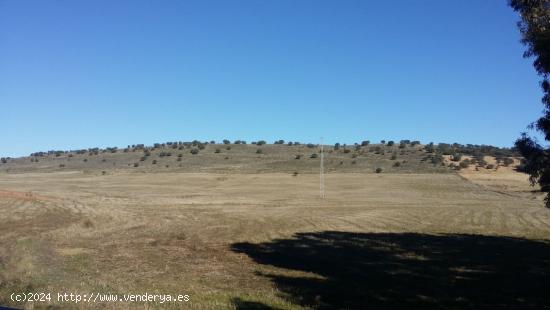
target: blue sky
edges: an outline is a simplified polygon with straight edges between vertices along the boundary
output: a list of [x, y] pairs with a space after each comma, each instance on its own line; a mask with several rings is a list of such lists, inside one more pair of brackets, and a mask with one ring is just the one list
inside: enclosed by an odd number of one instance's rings
[[518, 17], [503, 0], [475, 1], [404, 0], [400, 1], [254, 0], [242, 1], [17, 1], [0, 0], [0, 156], [18, 156], [41, 150], [72, 149], [170, 141], [241, 139], [249, 141], [281, 139], [316, 143], [322, 135], [327, 143], [410, 139], [425, 142], [453, 142], [510, 146], [527, 125], [538, 118], [542, 109], [537, 76], [530, 60], [522, 58], [523, 50], [516, 25]]

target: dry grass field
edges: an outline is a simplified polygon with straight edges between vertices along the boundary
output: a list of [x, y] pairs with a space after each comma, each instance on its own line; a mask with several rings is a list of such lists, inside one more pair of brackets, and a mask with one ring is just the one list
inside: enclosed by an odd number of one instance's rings
[[[435, 173], [427, 168], [422, 174], [408, 171], [374, 174], [370, 169], [358, 172], [330, 170], [326, 177], [326, 199], [319, 199], [318, 176], [313, 170], [292, 176], [293, 167], [277, 171], [238, 173], [239, 169], [191, 172], [138, 169], [73, 169], [17, 170], [16, 164], [11, 163], [12, 172], [0, 172], [0, 305], [40, 309], [84, 308], [95, 309], [347, 309], [461, 308], [540, 309], [550, 308], [550, 211], [544, 208], [541, 195], [529, 187], [526, 176], [510, 169]], [[184, 303], [14, 303], [9, 296], [13, 292], [79, 292], [188, 294], [191, 301]]]

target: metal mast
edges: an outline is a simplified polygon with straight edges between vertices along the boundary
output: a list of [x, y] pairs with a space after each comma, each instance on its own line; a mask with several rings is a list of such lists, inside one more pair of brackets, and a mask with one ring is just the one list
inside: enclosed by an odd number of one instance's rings
[[320, 198], [323, 199], [325, 198], [325, 194], [324, 177], [324, 155], [323, 138], [321, 137], [320, 156]]

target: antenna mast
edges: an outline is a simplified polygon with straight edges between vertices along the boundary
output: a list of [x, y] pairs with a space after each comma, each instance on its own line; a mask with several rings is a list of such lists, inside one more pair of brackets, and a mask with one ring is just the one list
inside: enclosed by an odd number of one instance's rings
[[323, 138], [321, 137], [320, 156], [320, 198], [323, 199], [325, 198], [325, 194], [324, 177], [324, 155]]

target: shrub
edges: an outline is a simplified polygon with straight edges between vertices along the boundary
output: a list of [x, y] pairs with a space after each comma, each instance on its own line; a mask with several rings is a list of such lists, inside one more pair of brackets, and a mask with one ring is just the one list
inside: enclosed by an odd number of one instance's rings
[[369, 140], [366, 140], [361, 142], [361, 146], [367, 146], [371, 143], [370, 142]]
[[356, 160], [354, 160], [350, 163], [354, 165], [355, 163], [356, 165]]
[[293, 144], [294, 143], [290, 141], [286, 144], [289, 146], [292, 146]]
[[394, 141], [391, 141], [391, 140], [387, 142], [387, 146], [393, 146], [394, 145]]
[[343, 152], [345, 153], [349, 153], [352, 151], [348, 149], [344, 149]]
[[433, 153], [435, 150], [433, 142], [431, 142], [423, 148], [425, 149], [424, 150], [428, 153]]
[[230, 158], [227, 156], [223, 158], [226, 160]]
[[212, 141], [211, 139], [210, 144], [215, 144], [216, 143], [213, 139]]
[[199, 149], [195, 148], [194, 148], [190, 150], [190, 153], [194, 155], [198, 154], [199, 153]]
[[152, 163], [153, 164], [157, 164], [157, 160], [153, 160]]
[[356, 158], [358, 155], [359, 154], [356, 153], [352, 154], [352, 158]]
[[84, 157], [83, 162], [87, 162], [88, 160], [89, 159], [85, 158]]
[[256, 152], [258, 154], [262, 154], [263, 152], [263, 150], [261, 149], [257, 149]]
[[298, 155], [300, 154], [296, 155], [295, 154], [295, 159], [299, 160], [300, 158], [301, 160], [302, 155]]
[[199, 150], [201, 150], [205, 149], [205, 145], [201, 143], [200, 142], [197, 146]]
[[508, 166], [514, 163], [514, 160], [512, 158], [508, 157], [507, 157], [503, 159], [503, 164], [506, 166]]
[[217, 149], [215, 149], [214, 153], [221, 153], [221, 151], [218, 147]]
[[462, 155], [458, 153], [454, 153], [456, 154], [453, 154], [451, 159], [456, 162], [460, 161], [462, 157]]
[[334, 150], [339, 150], [340, 146], [340, 143], [335, 143], [334, 146]]
[[177, 159], [178, 162], [181, 162], [182, 160], [181, 156], [180, 158], [179, 156]]
[[61, 168], [64, 168], [65, 166], [65, 164], [59, 164], [60, 169]]
[[383, 169], [379, 167], [378, 168], [377, 167], [375, 171], [376, 173], [380, 173], [384, 170]]
[[231, 143], [229, 140], [225, 139], [223, 140], [223, 144], [227, 144], [226, 145]]
[[386, 142], [386, 140], [381, 140], [380, 142], [381, 144], [385, 144]]
[[234, 144], [241, 144], [241, 140], [235, 140]]
[[294, 171], [296, 172], [293, 172], [292, 176], [296, 177], [297, 175], [298, 177], [298, 172]]
[[133, 166], [135, 167], [139, 167], [139, 163], [134, 163]]
[[487, 166], [486, 164], [486, 169], [493, 169], [496, 167], [492, 164], [488, 164]]
[[309, 143], [306, 145], [308, 148], [315, 148], [315, 144]]
[[140, 161], [145, 161], [147, 158], [148, 157], [142, 156], [140, 159]]
[[273, 143], [275, 144], [284, 144], [285, 142], [285, 141], [281, 139], [282, 140], [278, 140]]
[[400, 167], [401, 165], [402, 164], [398, 161], [396, 162], [394, 162], [393, 167]]
[[231, 150], [231, 146], [227, 146], [226, 149], [227, 150]]
[[311, 158], [313, 159], [318, 158], [318, 154], [316, 153], [314, 153], [310, 155], [310, 159]]
[[258, 141], [255, 143], [259, 146], [267, 144], [266, 143], [266, 141], [262, 140]]
[[467, 159], [465, 159], [461, 161], [459, 165], [462, 168], [468, 168], [470, 164], [470, 161]]
[[397, 158], [397, 154], [393, 153], [391, 157], [391, 160], [396, 160]]
[[183, 154], [181, 153], [176, 156], [179, 158], [183, 157]]

